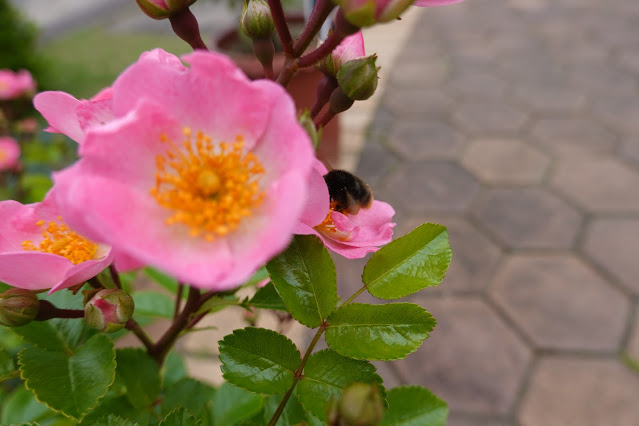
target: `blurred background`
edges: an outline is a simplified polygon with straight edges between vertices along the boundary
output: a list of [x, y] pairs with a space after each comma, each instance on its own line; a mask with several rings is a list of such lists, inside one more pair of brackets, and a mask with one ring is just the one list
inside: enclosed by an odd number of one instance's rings
[[[382, 69], [377, 95], [340, 116], [339, 139], [331, 148], [335, 163], [355, 172], [372, 186], [376, 198], [391, 203], [396, 208], [397, 237], [425, 221], [447, 225], [454, 253], [452, 267], [443, 283], [412, 298], [435, 315], [439, 324], [420, 350], [395, 363], [376, 363], [387, 386], [421, 383], [448, 401], [451, 411], [449, 426], [639, 426], [639, 317], [639, 90], [639, 3], [629, 0], [469, 0], [442, 8], [411, 8], [402, 20], [365, 31], [367, 54], [377, 53]], [[79, 98], [89, 98], [107, 85], [143, 51], [157, 46], [176, 54], [189, 52], [188, 46], [172, 34], [168, 21], [153, 21], [140, 12], [133, 0], [14, 0], [10, 1], [34, 26], [23, 27], [14, 16], [0, 22], [0, 68], [28, 68], [43, 90], [64, 90]], [[181, 349], [189, 355], [189, 368], [204, 381], [221, 382], [216, 340], [244, 323], [239, 311], [223, 316], [211, 316], [208, 325], [218, 329], [194, 334], [183, 341]], [[27, 198], [37, 199], [48, 188], [47, 171], [72, 160], [73, 147], [64, 138], [38, 135], [43, 141], [23, 153], [32, 156]], [[200, 0], [192, 7], [209, 45], [237, 23], [240, 2]], [[346, 297], [361, 286], [360, 275], [365, 261], [348, 261], [336, 257], [340, 294]], [[308, 337], [302, 329], [287, 330], [296, 343], [304, 346]], [[23, 41], [19, 58], [5, 46]], [[260, 325], [279, 326], [277, 318], [258, 318]], [[289, 1], [289, 11], [299, 11], [302, 5]], [[372, 297], [360, 296], [360, 302], [380, 303]], [[9, 8], [7, 0], [0, 0], [0, 14]]]

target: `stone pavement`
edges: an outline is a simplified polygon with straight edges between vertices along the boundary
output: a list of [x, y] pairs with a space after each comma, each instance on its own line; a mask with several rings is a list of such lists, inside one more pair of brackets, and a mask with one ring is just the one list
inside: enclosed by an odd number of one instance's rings
[[[378, 365], [388, 384], [424, 384], [450, 403], [450, 426], [639, 426], [639, 372], [631, 370], [623, 360], [627, 355], [639, 360], [639, 319], [636, 315], [639, 289], [639, 3], [629, 0], [564, 0], [469, 0], [457, 5], [430, 9], [421, 15], [400, 56], [401, 63], [393, 71], [368, 132], [357, 173], [372, 185], [377, 198], [392, 203], [397, 209], [398, 237], [426, 220], [448, 226], [454, 254], [451, 270], [440, 287], [423, 291], [412, 300], [426, 307], [438, 319], [438, 326], [419, 351], [398, 362]], [[355, 266], [343, 261], [339, 263], [346, 296], [359, 287], [362, 262]], [[371, 296], [357, 301], [377, 303]]]

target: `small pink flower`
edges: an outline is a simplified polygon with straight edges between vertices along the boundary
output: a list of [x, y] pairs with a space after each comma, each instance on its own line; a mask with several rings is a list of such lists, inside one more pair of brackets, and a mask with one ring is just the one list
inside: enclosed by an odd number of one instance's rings
[[[90, 127], [104, 125], [114, 119], [112, 103], [113, 89], [109, 87], [101, 91], [89, 100], [79, 100], [64, 92], [56, 91], [49, 91], [40, 93], [34, 97], [34, 106], [44, 117], [49, 122], [49, 127], [45, 130], [54, 133], [62, 133], [81, 145], [84, 141], [85, 133]], [[141, 55], [137, 63], [150, 62], [171, 66], [178, 70], [187, 70], [178, 58], [160, 49], [155, 49]]]
[[305, 184], [314, 158], [310, 140], [297, 121], [294, 103], [281, 86], [266, 80], [252, 82], [227, 58], [216, 53], [197, 51], [184, 57], [191, 68], [177, 67], [178, 59], [163, 62], [140, 60], [125, 71], [113, 85], [112, 110], [114, 119], [104, 125], [87, 127], [79, 151], [81, 159], [74, 165], [54, 175], [63, 216], [71, 226], [94, 240], [111, 245], [117, 252], [165, 271], [180, 280], [200, 287], [219, 290], [233, 288], [248, 278], [264, 263], [285, 248], [290, 241], [296, 221], [303, 209], [307, 191]]
[[0, 70], [0, 100], [9, 100], [17, 98], [24, 95], [29, 95], [35, 91], [36, 85], [30, 73], [26, 70], [22, 70], [15, 72], [5, 69]]
[[0, 171], [17, 169], [19, 166], [20, 148], [17, 142], [13, 138], [9, 137], [0, 137]]
[[393, 232], [393, 228], [396, 224], [391, 221], [395, 212], [389, 204], [374, 199], [370, 208], [366, 209], [360, 209], [356, 215], [334, 211], [330, 208], [330, 199], [327, 187], [323, 177], [327, 172], [326, 167], [320, 162], [316, 160], [313, 166], [314, 170], [308, 181], [310, 195], [304, 211], [297, 225], [296, 233], [304, 235], [311, 234], [317, 235], [323, 241], [327, 248], [349, 259], [362, 258], [368, 253], [377, 251], [380, 247], [391, 241]]
[[24, 205], [14, 200], [0, 201], [0, 222], [2, 226], [0, 233], [0, 280], [14, 287], [30, 290], [51, 289], [50, 293], [79, 284], [95, 276], [112, 262], [111, 249], [107, 246], [93, 243], [71, 229], [62, 221], [56, 201], [55, 190], [51, 190], [42, 202], [28, 205]]
[[364, 41], [361, 30], [359, 32], [345, 38], [332, 52], [329, 56], [318, 65], [318, 68], [324, 72], [334, 77], [336, 76], [342, 64], [351, 60], [366, 56], [364, 46]]

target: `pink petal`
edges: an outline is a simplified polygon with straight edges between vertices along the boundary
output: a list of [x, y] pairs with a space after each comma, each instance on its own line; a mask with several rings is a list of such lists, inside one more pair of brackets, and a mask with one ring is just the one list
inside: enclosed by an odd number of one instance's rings
[[79, 124], [76, 112], [77, 107], [82, 103], [69, 94], [62, 92], [49, 92], [43, 92], [35, 96], [34, 101], [34, 106], [44, 117], [50, 125], [50, 131], [63, 134], [75, 141], [81, 144], [84, 138], [84, 132]]

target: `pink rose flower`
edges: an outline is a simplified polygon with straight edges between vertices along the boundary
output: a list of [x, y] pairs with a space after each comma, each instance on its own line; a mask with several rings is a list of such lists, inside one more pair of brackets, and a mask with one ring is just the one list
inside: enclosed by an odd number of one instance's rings
[[369, 209], [360, 209], [356, 215], [334, 211], [330, 208], [330, 198], [326, 184], [323, 177], [328, 171], [320, 161], [316, 160], [313, 166], [314, 170], [308, 181], [310, 195], [303, 213], [297, 225], [296, 234], [306, 235], [311, 234], [317, 235], [324, 243], [327, 248], [349, 259], [362, 258], [368, 253], [374, 252], [392, 240], [393, 228], [396, 224], [391, 221], [394, 211], [390, 205], [375, 199]]
[[[43, 92], [35, 96], [34, 105], [50, 125], [45, 131], [64, 134], [79, 144], [83, 143], [86, 130], [91, 127], [105, 125], [114, 119], [112, 103], [113, 89], [109, 87], [101, 91], [89, 100], [79, 100], [65, 92], [51, 91]], [[138, 63], [146, 62], [157, 63], [174, 67], [179, 70], [187, 70], [178, 58], [160, 49], [144, 52], [139, 58]]]
[[0, 100], [9, 100], [17, 98], [23, 95], [28, 95], [35, 91], [36, 84], [31, 75], [27, 70], [22, 70], [15, 72], [5, 69], [0, 70]]
[[322, 71], [334, 77], [336, 76], [342, 64], [351, 60], [363, 57], [365, 56], [364, 41], [361, 30], [356, 33], [347, 37], [332, 51], [330, 55], [319, 64], [318, 63], [318, 68]]
[[81, 159], [74, 165], [54, 175], [63, 216], [69, 224], [93, 240], [111, 245], [118, 252], [167, 272], [181, 281], [204, 288], [219, 290], [233, 288], [251, 276], [258, 268], [288, 245], [307, 194], [306, 184], [313, 157], [312, 143], [297, 121], [295, 104], [281, 86], [266, 80], [252, 82], [225, 56], [205, 51], [197, 51], [182, 58], [191, 64], [190, 69], [176, 67], [174, 63], [140, 60], [125, 71], [113, 84], [112, 110], [114, 119], [103, 125], [87, 127], [79, 151]]
[[398, 17], [412, 4], [423, 7], [444, 5], [456, 3], [463, 0], [333, 0], [342, 8], [345, 18], [354, 25], [361, 28], [379, 23], [392, 21]]
[[13, 138], [9, 137], [0, 137], [0, 171], [7, 170], [17, 169], [19, 166], [20, 148], [17, 142]]
[[51, 289], [50, 293], [79, 284], [95, 276], [112, 262], [110, 247], [92, 242], [68, 227], [62, 219], [56, 202], [55, 189], [52, 189], [42, 202], [28, 205], [24, 205], [14, 200], [0, 201], [0, 222], [3, 226], [0, 236], [0, 280], [14, 287], [30, 290]]

